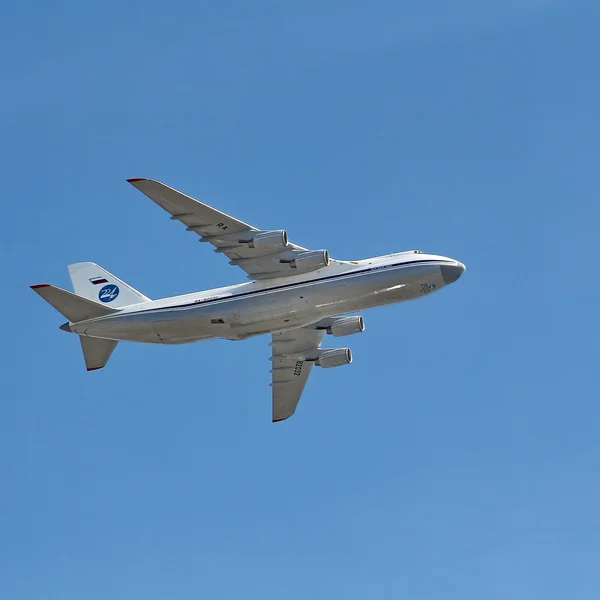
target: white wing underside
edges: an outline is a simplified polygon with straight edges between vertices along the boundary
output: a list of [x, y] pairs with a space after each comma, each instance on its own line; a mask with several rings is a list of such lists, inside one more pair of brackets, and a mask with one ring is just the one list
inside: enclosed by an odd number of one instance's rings
[[196, 200], [160, 182], [149, 179], [128, 179], [130, 183], [169, 213], [171, 214], [171, 219], [179, 221], [186, 225], [186, 230], [197, 234], [202, 242], [207, 242], [215, 246], [215, 252], [224, 254], [230, 258], [230, 264], [239, 266], [247, 273], [250, 279], [261, 279], [290, 276], [297, 274], [287, 263], [280, 263], [282, 259], [290, 262], [298, 253], [307, 252], [306, 248], [290, 243], [284, 248], [278, 250], [249, 248], [247, 240], [261, 230], [228, 215]]
[[295, 411], [313, 366], [313, 361], [303, 359], [303, 357], [313, 355], [320, 347], [326, 331], [312, 328], [301, 328], [272, 334], [272, 354], [271, 358], [272, 364], [272, 422], [282, 421], [293, 415]]
[[[202, 203], [156, 180], [146, 179], [128, 179], [130, 183], [170, 214], [172, 219], [186, 224], [186, 230], [197, 234], [202, 242], [207, 242], [215, 246], [215, 252], [224, 254], [230, 258], [230, 264], [239, 266], [247, 273], [249, 279], [263, 279], [296, 275], [297, 271], [291, 269], [289, 263], [299, 254], [308, 250], [291, 242], [279, 250], [251, 248], [248, 241], [261, 230]], [[314, 364], [313, 360], [307, 360], [316, 356], [326, 332], [313, 326], [280, 332], [272, 334], [272, 370], [272, 417], [274, 422], [285, 420], [294, 414]]]

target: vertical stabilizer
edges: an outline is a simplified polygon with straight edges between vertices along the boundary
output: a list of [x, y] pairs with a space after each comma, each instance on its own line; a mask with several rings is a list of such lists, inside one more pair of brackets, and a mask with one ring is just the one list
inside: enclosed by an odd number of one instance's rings
[[125, 306], [151, 301], [150, 299], [138, 291], [93, 262], [83, 262], [70, 265], [68, 267], [75, 293], [80, 296], [104, 304], [113, 308], [121, 308]]

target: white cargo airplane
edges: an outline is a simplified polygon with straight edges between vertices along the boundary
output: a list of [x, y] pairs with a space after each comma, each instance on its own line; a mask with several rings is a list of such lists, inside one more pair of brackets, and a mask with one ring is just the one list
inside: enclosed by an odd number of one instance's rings
[[270, 334], [272, 351], [272, 418], [274, 422], [289, 418], [295, 411], [313, 365], [328, 368], [349, 364], [353, 359], [349, 348], [321, 349], [325, 333], [340, 337], [365, 331], [362, 316], [345, 316], [352, 312], [422, 297], [456, 281], [466, 269], [462, 263], [447, 257], [410, 251], [356, 261], [332, 260], [326, 250], [309, 250], [289, 242], [286, 230], [261, 230], [225, 214], [155, 180], [136, 178], [127, 181], [172, 215], [171, 219], [186, 224], [186, 229], [200, 236], [200, 241], [209, 243], [247, 273], [251, 282], [153, 301], [91, 261], [68, 266], [75, 293], [47, 284], [31, 286], [37, 293], [69, 320], [60, 329], [79, 335], [88, 371], [104, 368], [119, 340], [163, 344], [179, 344], [219, 338], [242, 340], [252, 336]]

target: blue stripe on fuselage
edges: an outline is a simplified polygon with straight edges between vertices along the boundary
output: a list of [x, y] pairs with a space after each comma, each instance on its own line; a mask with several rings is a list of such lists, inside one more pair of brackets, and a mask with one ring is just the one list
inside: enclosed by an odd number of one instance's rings
[[[387, 270], [393, 268], [399, 268], [409, 266], [415, 266], [436, 263], [445, 263], [454, 261], [438, 259], [428, 259], [416, 261], [405, 262], [376, 266], [365, 269], [352, 271], [348, 271], [311, 280], [291, 283], [258, 290], [253, 290], [234, 295], [221, 297], [203, 301], [201, 298], [189, 303], [153, 308], [131, 312], [135, 314], [186, 308], [198, 306], [212, 305], [216, 303], [234, 300], [245, 297], [254, 296], [280, 290], [320, 283], [326, 281], [365, 274], [370, 272]], [[115, 314], [104, 318], [116, 317], [119, 315]]]

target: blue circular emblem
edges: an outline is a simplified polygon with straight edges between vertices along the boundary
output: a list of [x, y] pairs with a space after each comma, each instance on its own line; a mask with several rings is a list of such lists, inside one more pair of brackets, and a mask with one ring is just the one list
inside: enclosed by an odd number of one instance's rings
[[119, 290], [118, 285], [110, 284], [103, 287], [99, 292], [99, 300], [104, 303], [112, 302], [119, 294]]

